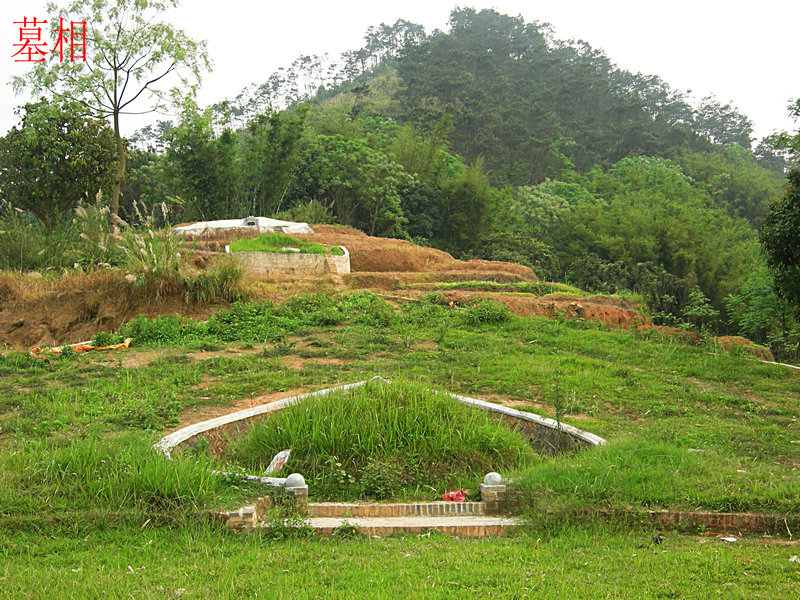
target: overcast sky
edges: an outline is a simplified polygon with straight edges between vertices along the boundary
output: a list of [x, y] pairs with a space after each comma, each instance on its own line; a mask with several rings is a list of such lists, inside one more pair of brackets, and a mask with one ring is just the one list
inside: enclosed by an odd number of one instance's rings
[[[756, 136], [761, 137], [779, 129], [796, 129], [785, 109], [792, 98], [800, 97], [800, 72], [798, 68], [797, 27], [800, 22], [800, 0], [765, 0], [745, 2], [734, 0], [669, 0], [661, 3], [644, 0], [497, 0], [493, 2], [463, 2], [478, 9], [490, 6], [504, 13], [553, 24], [557, 38], [579, 38], [602, 50], [619, 66], [631, 71], [659, 75], [675, 89], [691, 90], [697, 99], [712, 93], [723, 102], [731, 102], [754, 121]], [[337, 54], [360, 47], [368, 26], [394, 22], [401, 18], [424, 25], [426, 29], [445, 28], [455, 0], [407, 0], [401, 3], [347, 0], [323, 1], [185, 0], [169, 19], [193, 38], [207, 40], [214, 70], [205, 77], [198, 101], [203, 105], [234, 96], [247, 84], [264, 81], [270, 73], [302, 54]], [[24, 17], [46, 17], [45, 0], [8, 1], [0, 5], [0, 20], [5, 58], [0, 57], [0, 131], [4, 132], [18, 121], [13, 109], [26, 99], [15, 96], [7, 82], [13, 74], [21, 74], [30, 65], [13, 62], [20, 26], [12, 23]], [[130, 134], [133, 128], [125, 127], [123, 133]]]

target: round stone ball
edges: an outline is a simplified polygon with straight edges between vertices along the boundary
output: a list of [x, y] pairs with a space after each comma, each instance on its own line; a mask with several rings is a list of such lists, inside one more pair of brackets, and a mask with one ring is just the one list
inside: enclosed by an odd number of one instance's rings
[[502, 485], [502, 478], [500, 474], [496, 472], [489, 472], [484, 478], [484, 485]]
[[285, 487], [289, 488], [306, 486], [305, 478], [299, 473], [292, 473], [286, 478]]

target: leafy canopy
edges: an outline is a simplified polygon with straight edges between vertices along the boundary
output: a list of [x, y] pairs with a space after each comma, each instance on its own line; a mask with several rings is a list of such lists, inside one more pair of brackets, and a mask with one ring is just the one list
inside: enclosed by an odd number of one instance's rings
[[[767, 262], [774, 275], [776, 291], [792, 303], [796, 312], [800, 317], [800, 239], [800, 129], [794, 135], [784, 132], [778, 136], [778, 145], [788, 149], [793, 160], [793, 166], [789, 172], [785, 195], [771, 203], [765, 217], [761, 237], [761, 241], [767, 255]], [[795, 119], [800, 119], [800, 98], [788, 108]]]
[[12, 80], [14, 88], [18, 93], [27, 88], [36, 94], [46, 93], [58, 100], [73, 100], [83, 107], [88, 115], [112, 118], [117, 147], [118, 167], [112, 191], [111, 211], [115, 216], [118, 210], [120, 186], [125, 173], [125, 149], [120, 130], [120, 119], [122, 115], [147, 113], [166, 108], [169, 101], [175, 99], [186, 89], [193, 95], [202, 71], [210, 68], [204, 42], [194, 41], [182, 31], [160, 20], [167, 8], [177, 6], [178, 0], [76, 0], [64, 6], [48, 3], [48, 23], [55, 24], [66, 14], [72, 22], [86, 21], [86, 61], [62, 61], [56, 53], [51, 53], [48, 60], [35, 63], [27, 73]]
[[74, 104], [65, 103], [59, 106], [42, 101], [25, 105], [21, 125], [11, 129], [0, 141], [0, 196], [13, 206], [31, 211], [49, 228], [56, 227], [64, 214], [68, 213], [80, 200], [88, 195], [93, 200], [98, 191], [110, 184], [116, 160], [113, 132], [104, 121], [82, 116], [80, 108]]
[[[60, 61], [56, 54], [51, 54], [48, 60], [36, 63], [29, 72], [12, 80], [16, 90], [30, 89], [35, 93], [49, 92], [56, 98], [69, 97], [82, 105], [89, 113], [117, 118], [120, 114], [140, 114], [166, 108], [171, 97], [187, 87], [192, 92], [199, 81], [201, 71], [210, 67], [204, 43], [192, 40], [184, 32], [157, 20], [167, 8], [177, 6], [180, 0], [75, 0], [65, 5], [48, 4], [49, 23], [58, 23], [61, 16], [69, 15], [72, 21], [87, 21], [86, 61]], [[134, 111], [134, 102], [140, 107]]]

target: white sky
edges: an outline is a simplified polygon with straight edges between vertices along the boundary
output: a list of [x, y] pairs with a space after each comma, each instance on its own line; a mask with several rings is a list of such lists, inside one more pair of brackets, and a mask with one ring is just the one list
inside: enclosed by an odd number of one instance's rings
[[[650, 0], [496, 0], [492, 2], [461, 2], [476, 9], [492, 7], [503, 13], [551, 23], [558, 38], [581, 38], [596, 48], [603, 49], [613, 62], [627, 70], [659, 75], [675, 89], [691, 90], [697, 99], [713, 93], [723, 102], [731, 102], [754, 121], [755, 135], [759, 138], [778, 129], [796, 130], [786, 108], [791, 99], [800, 97], [800, 72], [798, 68], [797, 26], [800, 21], [800, 0], [669, 0], [661, 3]], [[349, 0], [262, 1], [244, 0], [185, 0], [170, 20], [196, 39], [207, 39], [214, 70], [205, 76], [199, 99], [202, 106], [236, 95], [246, 84], [265, 81], [270, 73], [302, 54], [332, 54], [361, 47], [366, 28], [382, 23], [392, 23], [401, 18], [424, 25], [429, 32], [434, 28], [444, 29], [456, 0], [407, 0], [402, 3]], [[45, 17], [45, 0], [27, 0], [23, 2], [5, 2], [0, 5], [0, 35], [5, 52], [0, 53], [0, 133], [17, 123], [13, 110], [26, 99], [14, 95], [7, 81], [30, 66], [13, 62], [20, 17]], [[123, 133], [129, 134], [143, 122], [123, 124]]]

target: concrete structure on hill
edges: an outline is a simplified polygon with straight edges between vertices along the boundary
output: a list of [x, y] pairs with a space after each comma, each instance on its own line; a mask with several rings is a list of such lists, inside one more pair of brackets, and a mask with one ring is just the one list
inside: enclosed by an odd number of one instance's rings
[[255, 279], [291, 278], [315, 276], [321, 276], [327, 274], [347, 274], [351, 272], [349, 251], [343, 246], [339, 246], [344, 251], [344, 255], [320, 254], [307, 254], [292, 252], [232, 252], [231, 255], [235, 257], [244, 268], [247, 275]]
[[314, 232], [307, 223], [285, 221], [263, 217], [254, 217], [250, 216], [244, 219], [234, 219], [196, 222], [174, 227], [172, 233], [178, 235], [194, 236], [226, 231], [237, 231], [248, 232], [255, 231], [261, 234], [266, 233], [301, 234], [310, 234]]

